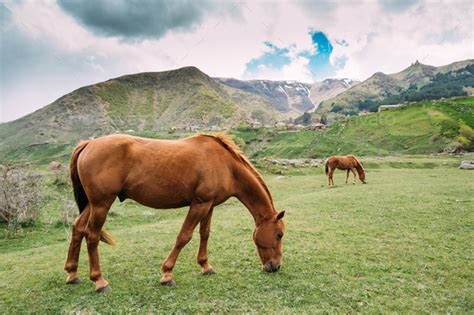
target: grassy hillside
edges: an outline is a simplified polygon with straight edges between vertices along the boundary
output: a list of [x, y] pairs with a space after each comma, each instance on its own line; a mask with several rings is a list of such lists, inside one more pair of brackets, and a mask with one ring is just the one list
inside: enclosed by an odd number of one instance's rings
[[332, 155], [354, 154], [363, 155], [387, 155], [391, 153], [413, 154], [428, 153], [435, 153], [454, 149], [458, 144], [459, 131], [462, 125], [474, 128], [474, 97], [440, 101], [427, 101], [415, 103], [401, 108], [364, 116], [350, 118], [333, 125], [330, 131], [326, 132], [309, 131], [293, 132], [242, 131], [236, 130], [235, 135], [246, 140], [248, 149], [256, 157], [268, 156], [286, 158], [309, 157], [324, 157]]
[[[387, 104], [396, 104], [389, 101], [410, 88], [415, 90], [424, 87], [433, 81], [437, 75], [445, 75], [445, 77], [452, 77], [452, 82], [456, 81], [456, 85], [460, 85], [459, 91], [462, 91], [463, 82], [458, 82], [458, 72], [474, 63], [474, 60], [466, 60], [464, 61], [456, 62], [445, 66], [437, 67], [422, 64], [417, 61], [407, 68], [397, 73], [391, 74], [386, 74], [378, 72], [366, 80], [344, 92], [343, 92], [332, 98], [322, 102], [318, 110], [320, 112], [330, 112], [346, 114], [353, 114], [365, 108], [359, 108], [362, 102], [367, 101], [375, 103], [385, 102]], [[455, 96], [460, 96], [465, 94], [452, 94], [452, 90], [441, 93], [437, 98]], [[464, 86], [470, 86], [472, 80], [466, 78]], [[419, 98], [416, 100], [427, 99], [435, 99], [432, 97]], [[447, 75], [453, 72], [452, 76]], [[450, 83], [443, 82], [444, 85]]]
[[261, 120], [270, 123], [276, 119], [278, 112], [262, 97], [226, 86], [209, 77], [193, 66], [177, 70], [129, 75], [81, 88], [62, 97], [53, 103], [33, 113], [12, 122], [0, 124], [0, 157], [7, 151], [45, 145], [58, 146], [101, 135], [130, 130], [141, 132], [167, 130], [172, 127], [198, 126], [202, 127], [211, 126], [229, 127], [242, 121], [250, 121], [254, 119], [253, 115], [257, 115]]
[[160, 265], [172, 247], [188, 209], [162, 211], [149, 209], [130, 201], [114, 204], [104, 227], [119, 241], [116, 247], [100, 244], [101, 266], [114, 291], [98, 295], [88, 277], [88, 263], [86, 247], [83, 243], [78, 272], [84, 281], [76, 286], [65, 285], [64, 263], [71, 231], [60, 223], [65, 198], [72, 200], [72, 192], [59, 189], [49, 180], [44, 184], [48, 198], [39, 224], [25, 228], [23, 236], [12, 240], [0, 234], [0, 308], [5, 313], [292, 313], [472, 313], [474, 306], [472, 298], [473, 271], [472, 254], [474, 215], [472, 209], [473, 197], [468, 193], [474, 190], [471, 172], [446, 166], [444, 156], [436, 169], [374, 169], [367, 167], [367, 185], [342, 185], [345, 172], [335, 172], [336, 187], [327, 189], [325, 176], [319, 167], [301, 176], [265, 176], [278, 210], [285, 210], [286, 233], [283, 239], [283, 267], [278, 273], [268, 274], [262, 271], [252, 239], [253, 219], [241, 203], [233, 199], [215, 208], [209, 245], [209, 260], [218, 273], [208, 277], [201, 276], [195, 260], [199, 239], [197, 232], [181, 253], [174, 271], [177, 287], [160, 287]]

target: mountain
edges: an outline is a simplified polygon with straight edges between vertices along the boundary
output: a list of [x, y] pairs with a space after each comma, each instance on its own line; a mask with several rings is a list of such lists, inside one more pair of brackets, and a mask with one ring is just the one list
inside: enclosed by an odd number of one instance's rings
[[283, 117], [290, 118], [300, 115], [308, 111], [314, 111], [318, 106], [320, 102], [332, 97], [346, 90], [358, 82], [347, 79], [327, 79], [323, 81], [312, 84], [290, 81], [251, 80], [249, 81], [238, 80], [233, 78], [215, 78], [221, 83], [230, 87], [258, 95], [268, 100], [277, 111], [283, 114]]
[[346, 79], [326, 79], [320, 82], [316, 82], [311, 86], [310, 93], [310, 98], [313, 104], [315, 105], [314, 110], [316, 110], [322, 102], [335, 96], [351, 88], [356, 85], [360, 82], [345, 78]]
[[194, 67], [187, 67], [176, 70], [128, 75], [78, 89], [33, 113], [11, 122], [0, 124], [0, 146], [16, 146], [52, 142], [58, 143], [72, 141], [116, 132], [152, 130], [167, 130], [172, 127], [182, 128], [192, 126], [206, 127], [211, 126], [229, 127], [242, 121], [252, 121], [257, 119], [263, 123], [271, 123], [277, 119], [278, 113], [265, 98], [221, 84]]
[[320, 113], [329, 111], [347, 113], [354, 113], [359, 111], [358, 104], [365, 101], [379, 102], [387, 98], [398, 95], [410, 88], [414, 88], [418, 89], [431, 83], [435, 79], [438, 74], [446, 74], [454, 71], [458, 71], [470, 65], [474, 64], [474, 60], [467, 60], [456, 62], [445, 66], [437, 67], [422, 64], [417, 61], [405, 69], [397, 73], [391, 74], [385, 74], [381, 72], [376, 73], [366, 80], [332, 98], [323, 101], [319, 109]]

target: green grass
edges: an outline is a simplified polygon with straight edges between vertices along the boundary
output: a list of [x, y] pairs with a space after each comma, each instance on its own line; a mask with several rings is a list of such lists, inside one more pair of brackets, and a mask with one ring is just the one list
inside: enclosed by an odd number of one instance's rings
[[[389, 167], [397, 158], [378, 163], [376, 158], [366, 159], [368, 185], [342, 185], [345, 174], [340, 171], [335, 173], [336, 188], [328, 188], [321, 168], [307, 169], [298, 176], [265, 176], [279, 210], [286, 210], [285, 220], [287, 231], [284, 240], [284, 264], [279, 273], [269, 274], [262, 272], [252, 239], [253, 221], [245, 207], [233, 199], [215, 209], [209, 246], [209, 259], [219, 274], [208, 277], [201, 276], [195, 260], [198, 244], [198, 233], [184, 249], [175, 268], [176, 288], [160, 287], [159, 266], [171, 249], [187, 210], [151, 210], [130, 201], [114, 204], [105, 227], [120, 241], [116, 247], [100, 245], [102, 269], [114, 290], [107, 294], [96, 294], [87, 275], [88, 266], [85, 245], [82, 250], [79, 271], [84, 281], [76, 286], [64, 285], [66, 273], [62, 270], [71, 231], [57, 226], [62, 198], [72, 195], [64, 187], [57, 189], [49, 180], [45, 184], [45, 191], [49, 196], [41, 224], [25, 228], [22, 238], [0, 240], [0, 309], [6, 313], [114, 312], [167, 313], [252, 312], [256, 313], [375, 312], [470, 313], [474, 311], [473, 231], [474, 227], [472, 172], [456, 169], [451, 159], [434, 157], [404, 157], [399, 163], [434, 164], [439, 168], [410, 168], [410, 164], [398, 169]], [[143, 211], [152, 211], [154, 215], [144, 216]]]
[[265, 138], [257, 137], [258, 131], [252, 131], [257, 135], [251, 136], [252, 130], [235, 134], [242, 137], [250, 148], [255, 144], [259, 149], [248, 151], [256, 157], [263, 157], [268, 156], [282, 158], [315, 157], [325, 157], [333, 155], [341, 155], [352, 154], [374, 156], [372, 155], [412, 154], [424, 154], [441, 152], [456, 145], [455, 139], [459, 132], [460, 120], [472, 128], [474, 128], [474, 98], [461, 98], [453, 100], [421, 102], [397, 109], [389, 110], [365, 116], [352, 117], [334, 124], [328, 132], [314, 131], [292, 132], [286, 131], [270, 134]]

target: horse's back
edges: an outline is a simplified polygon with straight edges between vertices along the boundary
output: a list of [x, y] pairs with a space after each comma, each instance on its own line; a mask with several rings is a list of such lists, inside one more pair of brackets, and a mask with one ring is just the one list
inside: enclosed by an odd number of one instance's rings
[[230, 186], [231, 166], [229, 162], [230, 155], [224, 153], [225, 149], [216, 142], [204, 137], [195, 136], [179, 140], [163, 140], [142, 138], [125, 135], [112, 135], [91, 140], [82, 153], [78, 162], [81, 180], [87, 186], [91, 187], [90, 191], [103, 191], [107, 186], [107, 193], [114, 195], [120, 194], [125, 197], [134, 199], [146, 205], [157, 208], [171, 208], [184, 206], [190, 203], [197, 195], [201, 198], [213, 198], [212, 194], [220, 187], [222, 191], [231, 190]]
[[356, 158], [352, 155], [347, 155], [349, 156], [332, 156], [328, 158], [326, 163], [328, 163], [331, 169], [332, 168], [337, 168], [343, 170], [354, 167], [353, 166], [353, 160]]

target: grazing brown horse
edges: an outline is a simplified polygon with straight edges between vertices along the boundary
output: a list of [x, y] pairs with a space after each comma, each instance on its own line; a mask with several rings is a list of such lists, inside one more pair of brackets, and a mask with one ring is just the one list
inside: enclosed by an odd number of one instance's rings
[[328, 177], [328, 186], [334, 185], [333, 176], [334, 171], [336, 168], [342, 170], [347, 170], [345, 185], [348, 183], [349, 172], [352, 172], [354, 176], [353, 184], [355, 184], [356, 174], [353, 169], [356, 169], [359, 176], [360, 181], [365, 184], [365, 173], [363, 168], [359, 161], [352, 155], [346, 156], [333, 156], [329, 158], [326, 162], [325, 168], [325, 172]]
[[111, 135], [92, 140], [81, 142], [73, 152], [70, 164], [70, 169], [75, 198], [81, 214], [73, 225], [72, 236], [65, 267], [68, 273], [67, 284], [74, 284], [80, 282], [77, 271], [80, 248], [84, 236], [86, 240], [90, 267], [90, 279], [95, 282], [97, 292], [109, 291], [110, 287], [100, 271], [98, 247], [99, 240], [109, 244], [115, 243], [110, 235], [102, 229], [109, 209], [117, 196], [122, 201], [128, 197], [148, 207], [163, 209], [191, 206], [177, 237], [175, 245], [163, 263], [161, 268], [163, 275], [160, 281], [162, 285], [174, 285], [172, 272], [179, 254], [183, 247], [191, 240], [195, 227], [200, 223], [200, 243], [196, 262], [201, 266], [203, 275], [215, 273], [208, 261], [207, 246], [213, 208], [235, 195], [248, 209], [254, 218], [256, 227], [253, 236], [264, 271], [271, 272], [279, 270], [282, 258], [282, 239], [284, 231], [283, 212], [277, 213], [269, 190], [258, 172], [230, 139], [223, 135], [196, 135], [180, 140], [155, 140], [123, 135]]

